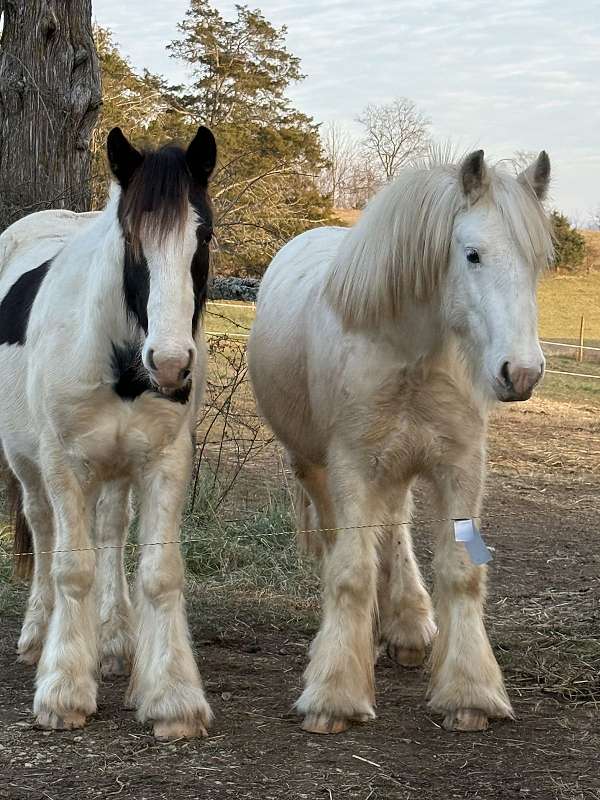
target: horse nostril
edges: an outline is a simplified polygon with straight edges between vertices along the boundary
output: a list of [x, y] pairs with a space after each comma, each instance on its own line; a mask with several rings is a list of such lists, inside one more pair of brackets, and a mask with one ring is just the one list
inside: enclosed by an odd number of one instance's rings
[[151, 349], [148, 352], [148, 362], [151, 369], [156, 373], [157, 369], [154, 359], [154, 351], [155, 350]]
[[180, 380], [182, 381], [186, 381], [189, 377], [191, 373], [189, 369], [182, 369], [180, 373]]
[[502, 365], [501, 370], [501, 376], [506, 386], [510, 388], [512, 386], [512, 382], [510, 377], [509, 368], [509, 362], [507, 361]]

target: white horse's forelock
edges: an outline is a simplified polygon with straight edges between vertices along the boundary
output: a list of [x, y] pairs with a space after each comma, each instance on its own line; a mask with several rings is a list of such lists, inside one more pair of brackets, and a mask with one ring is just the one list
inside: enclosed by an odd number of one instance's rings
[[[325, 286], [327, 298], [348, 328], [367, 328], [398, 317], [405, 303], [430, 300], [439, 286], [447, 267], [456, 215], [469, 206], [459, 182], [460, 163], [440, 163], [439, 155], [433, 154], [426, 163], [404, 170], [396, 180], [385, 187], [370, 201], [358, 222], [348, 233], [333, 260]], [[495, 204], [510, 236], [520, 249], [526, 263], [536, 272], [542, 270], [552, 258], [553, 247], [548, 218], [532, 190], [498, 167], [487, 167], [489, 188], [480, 201]]]

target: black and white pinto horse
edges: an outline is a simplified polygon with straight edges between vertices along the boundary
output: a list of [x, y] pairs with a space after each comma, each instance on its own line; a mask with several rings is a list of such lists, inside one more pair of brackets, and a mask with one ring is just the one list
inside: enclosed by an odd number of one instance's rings
[[[139, 153], [117, 127], [108, 135], [108, 158], [117, 183], [103, 212], [84, 215], [50, 211], [32, 215], [8, 228], [0, 238], [0, 436], [6, 460], [21, 485], [24, 511], [37, 553], [31, 593], [18, 648], [22, 661], [38, 663], [34, 709], [38, 725], [48, 729], [79, 728], [96, 709], [98, 665], [105, 674], [132, 670], [128, 696], [141, 721], [152, 721], [158, 739], [205, 735], [211, 716], [191, 647], [183, 598], [184, 567], [178, 543], [180, 522], [192, 460], [192, 433], [205, 381], [206, 357], [200, 318], [206, 295], [213, 220], [207, 185], [217, 159], [213, 133], [201, 126], [187, 150], [174, 146]], [[165, 543], [140, 548], [135, 615], [130, 602], [122, 562], [122, 549], [130, 522], [130, 491], [134, 489], [139, 501], [139, 543]]]

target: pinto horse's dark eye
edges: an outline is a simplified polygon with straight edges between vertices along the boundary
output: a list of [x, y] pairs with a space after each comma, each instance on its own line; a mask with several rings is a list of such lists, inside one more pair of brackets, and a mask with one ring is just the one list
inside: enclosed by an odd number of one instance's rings
[[473, 248], [467, 248], [466, 253], [466, 257], [469, 263], [474, 264], [480, 264], [480, 259], [478, 251]]

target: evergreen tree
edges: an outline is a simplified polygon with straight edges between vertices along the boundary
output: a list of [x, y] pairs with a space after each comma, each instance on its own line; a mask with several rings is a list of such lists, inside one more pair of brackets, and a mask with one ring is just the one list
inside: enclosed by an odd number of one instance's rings
[[184, 20], [180, 25], [181, 38], [168, 46], [173, 57], [187, 62], [193, 78], [189, 86], [170, 87], [164, 79], [146, 71], [138, 75], [116, 46], [109, 31], [96, 27], [95, 35], [102, 71], [104, 101], [100, 123], [94, 137], [95, 206], [103, 204], [109, 179], [104, 152], [106, 135], [112, 126], [119, 125], [137, 142], [189, 141], [199, 124], [208, 124], [214, 131], [219, 147], [219, 165], [211, 184], [217, 219], [216, 233], [219, 246], [216, 262], [217, 272], [260, 275], [278, 248], [299, 232], [329, 221], [332, 203], [317, 190], [316, 181], [324, 162], [317, 124], [293, 107], [286, 93], [292, 83], [302, 80], [299, 62], [285, 47], [285, 28], [276, 29], [258, 12], [239, 5], [234, 20], [227, 20], [205, 0], [193, 0]]
[[260, 275], [276, 250], [297, 233], [327, 221], [331, 214], [331, 203], [317, 191], [315, 179], [324, 165], [317, 125], [307, 116], [293, 108], [285, 93], [292, 84], [302, 79], [299, 60], [288, 52], [285, 45], [286, 28], [276, 29], [257, 11], [237, 5], [235, 19], [227, 20], [206, 0], [193, 0], [184, 20], [179, 26], [182, 37], [168, 46], [174, 58], [184, 60], [192, 71], [193, 83], [188, 89], [176, 92], [178, 105], [193, 124], [204, 122], [212, 127], [220, 148], [219, 168], [213, 182], [213, 194], [218, 214], [218, 235], [221, 257], [219, 270]]
[[583, 263], [586, 252], [586, 242], [584, 237], [575, 227], [571, 225], [567, 217], [554, 209], [550, 216], [555, 248], [555, 254], [554, 265], [556, 269], [561, 268], [570, 271], [576, 271]]

